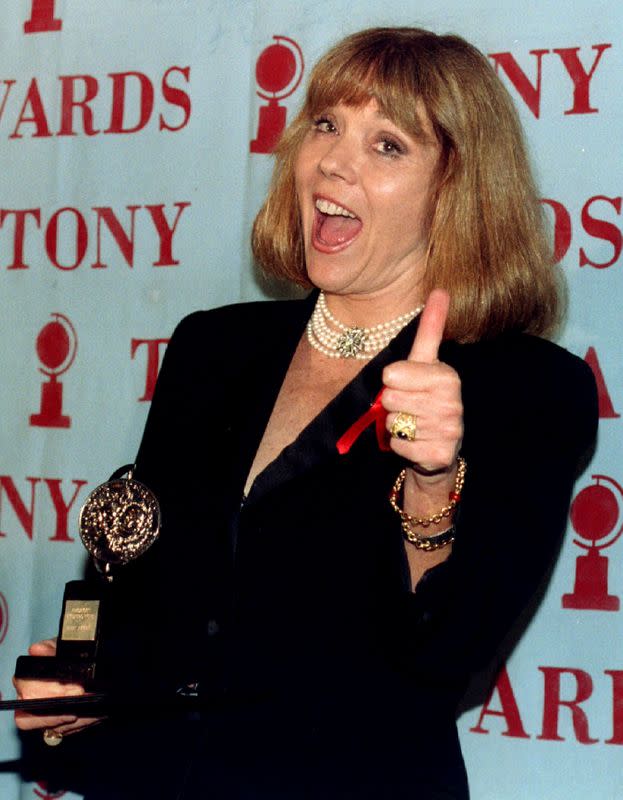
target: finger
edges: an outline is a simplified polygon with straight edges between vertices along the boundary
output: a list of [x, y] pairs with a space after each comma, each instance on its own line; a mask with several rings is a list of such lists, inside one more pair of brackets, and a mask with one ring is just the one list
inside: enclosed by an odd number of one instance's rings
[[54, 726], [47, 726], [42, 732], [44, 740], [47, 744], [54, 744], [48, 741], [48, 735], [53, 732], [60, 735], [60, 740], [72, 735], [80, 732], [99, 724], [105, 721], [106, 717], [98, 718], [79, 719], [75, 724], [65, 724]]
[[98, 724], [104, 721], [107, 717], [93, 717], [85, 718], [79, 717], [75, 723], [59, 726], [61, 727], [56, 729], [64, 736], [73, 734]]
[[449, 405], [441, 409], [442, 413], [438, 416], [434, 416], [427, 412], [419, 413], [417, 407], [411, 404], [408, 399], [394, 412], [387, 412], [386, 427], [390, 432], [399, 413], [405, 413], [415, 417], [416, 425], [416, 437], [418, 442], [427, 441], [443, 443], [448, 442], [455, 443], [461, 441], [463, 434], [462, 418], [454, 413], [453, 407]]
[[46, 640], [40, 641], [33, 644], [28, 648], [28, 652], [30, 655], [43, 656], [53, 656], [56, 652], [56, 640], [52, 639], [48, 639]]
[[418, 328], [408, 360], [429, 363], [437, 361], [439, 348], [442, 340], [448, 312], [450, 299], [449, 294], [443, 289], [434, 289], [429, 296], [421, 316]]
[[460, 385], [456, 371], [442, 362], [429, 364], [421, 362], [409, 361], [397, 361], [384, 368], [382, 378], [386, 389], [381, 398], [382, 405], [388, 410], [396, 410], [391, 407], [392, 399], [398, 391], [418, 394], [421, 398], [429, 397], [433, 390], [437, 395], [455, 390], [455, 384]]
[[60, 725], [72, 724], [76, 723], [78, 718], [74, 715], [68, 715], [46, 716], [34, 715], [24, 711], [19, 710], [14, 713], [16, 726], [21, 730], [34, 730], [48, 728], [53, 728]]
[[20, 699], [36, 699], [54, 697], [81, 696], [85, 694], [84, 687], [78, 684], [62, 683], [51, 680], [21, 679], [13, 678], [13, 684]]

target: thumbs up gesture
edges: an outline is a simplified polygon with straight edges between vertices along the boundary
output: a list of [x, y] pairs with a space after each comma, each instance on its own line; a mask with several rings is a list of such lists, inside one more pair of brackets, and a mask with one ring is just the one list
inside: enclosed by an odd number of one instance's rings
[[452, 484], [463, 432], [463, 411], [460, 379], [454, 369], [437, 359], [447, 318], [450, 298], [446, 290], [436, 289], [429, 294], [411, 350], [406, 361], [395, 362], [387, 366], [383, 373], [384, 389], [381, 402], [388, 412], [387, 427], [390, 432], [398, 413], [412, 415], [416, 422], [415, 439], [411, 441], [391, 436], [391, 448], [412, 464], [419, 484]]

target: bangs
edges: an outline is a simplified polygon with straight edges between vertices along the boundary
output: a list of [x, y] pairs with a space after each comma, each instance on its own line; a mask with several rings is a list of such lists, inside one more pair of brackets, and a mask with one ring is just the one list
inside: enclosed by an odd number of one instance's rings
[[420, 111], [427, 108], [423, 88], [426, 84], [418, 58], [414, 58], [413, 47], [402, 47], [400, 42], [389, 42], [385, 40], [367, 42], [363, 45], [330, 52], [317, 66], [311, 76], [303, 114], [309, 119], [341, 103], [352, 107], [363, 106], [373, 100], [377, 103], [380, 113], [400, 128], [415, 138], [425, 138]]

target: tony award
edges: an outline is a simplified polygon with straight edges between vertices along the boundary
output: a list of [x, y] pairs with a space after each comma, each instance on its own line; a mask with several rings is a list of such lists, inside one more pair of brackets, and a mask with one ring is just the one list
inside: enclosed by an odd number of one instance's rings
[[131, 470], [125, 467], [116, 472], [109, 481], [97, 487], [88, 497], [80, 512], [79, 523], [80, 536], [96, 569], [90, 579], [68, 582], [65, 588], [55, 656], [23, 656], [18, 658], [16, 672], [17, 678], [35, 678], [79, 683], [89, 690], [100, 690], [107, 687], [107, 670], [105, 654], [102, 659], [101, 647], [106, 623], [107, 607], [113, 592], [115, 575], [127, 564], [144, 554], [158, 538], [160, 527], [160, 511], [157, 499], [145, 485], [133, 479]]

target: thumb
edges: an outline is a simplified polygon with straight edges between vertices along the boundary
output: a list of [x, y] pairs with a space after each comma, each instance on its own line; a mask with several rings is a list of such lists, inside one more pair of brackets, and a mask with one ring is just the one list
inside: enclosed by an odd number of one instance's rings
[[449, 308], [450, 298], [448, 292], [442, 289], [434, 289], [429, 296], [421, 316], [417, 332], [407, 360], [428, 363], [437, 361], [439, 348], [442, 341]]
[[56, 641], [51, 639], [40, 641], [31, 645], [28, 649], [29, 655], [42, 656], [52, 656], [56, 654]]

